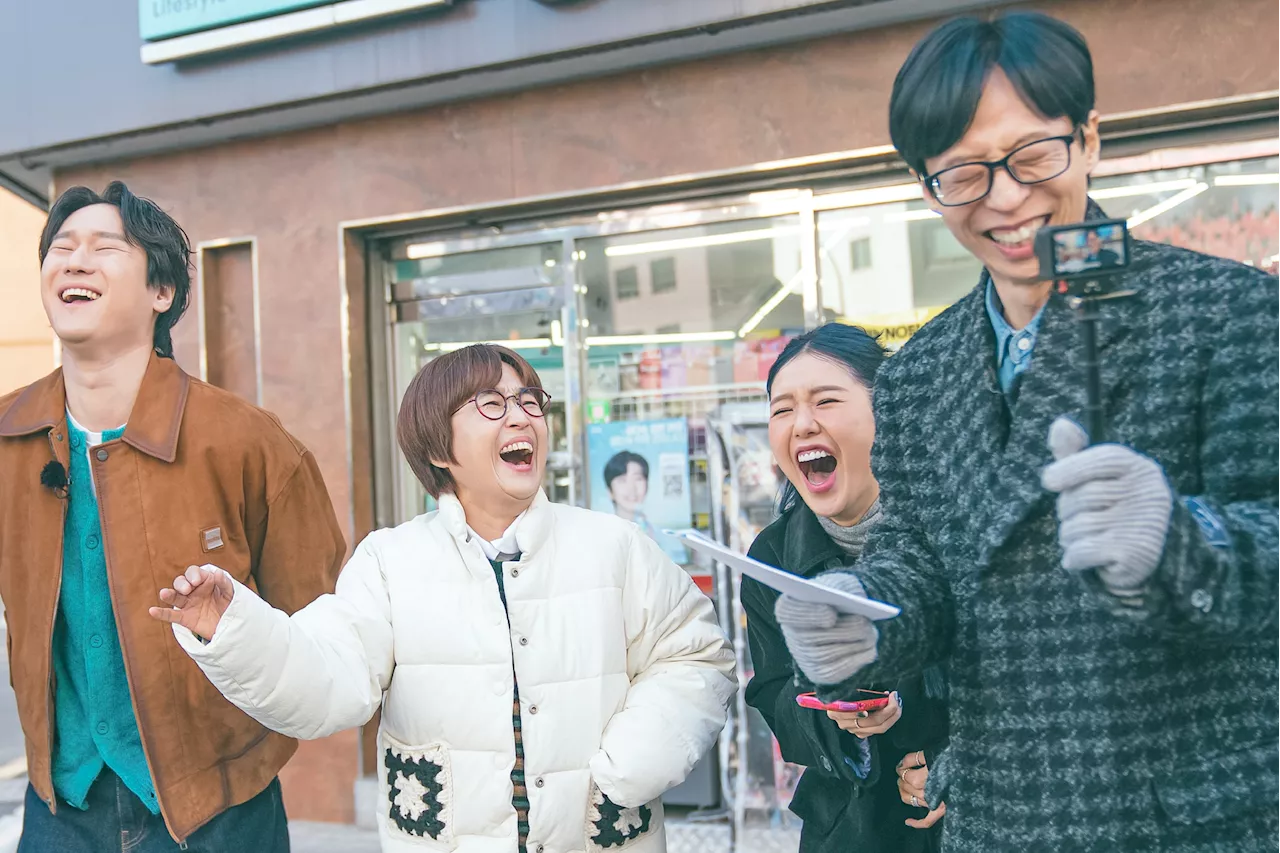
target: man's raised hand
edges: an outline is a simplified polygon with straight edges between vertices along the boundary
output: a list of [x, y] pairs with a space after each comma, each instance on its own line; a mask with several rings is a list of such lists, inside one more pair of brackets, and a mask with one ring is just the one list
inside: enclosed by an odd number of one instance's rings
[[222, 615], [230, 604], [234, 594], [234, 586], [229, 575], [211, 566], [205, 567], [189, 566], [184, 573], [176, 577], [171, 588], [165, 588], [160, 591], [159, 598], [167, 607], [149, 607], [149, 614], [157, 620], [182, 625], [206, 641], [213, 639]]

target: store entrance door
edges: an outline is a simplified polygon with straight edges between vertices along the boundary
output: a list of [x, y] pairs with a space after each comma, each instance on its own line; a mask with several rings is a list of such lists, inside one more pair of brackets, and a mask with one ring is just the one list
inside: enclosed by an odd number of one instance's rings
[[[572, 284], [566, 282], [562, 243], [556, 242], [418, 258], [395, 262], [390, 286], [394, 385], [397, 409], [411, 379], [423, 366], [442, 354], [479, 342], [499, 344], [515, 350], [532, 364], [552, 399], [547, 416], [550, 444], [544, 489], [551, 500], [570, 504], [578, 500], [581, 474], [571, 449], [578, 445], [580, 425], [575, 390], [577, 386], [576, 347], [566, 345], [566, 330], [571, 338], [575, 319]], [[412, 474], [401, 455], [396, 454], [396, 519], [397, 523], [434, 508], [434, 503]]]

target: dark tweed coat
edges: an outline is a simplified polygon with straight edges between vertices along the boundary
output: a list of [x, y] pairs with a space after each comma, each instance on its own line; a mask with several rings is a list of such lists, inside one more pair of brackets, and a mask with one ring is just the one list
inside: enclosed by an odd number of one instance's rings
[[[951, 763], [944, 849], [954, 851], [1275, 851], [1277, 828], [1277, 279], [1240, 264], [1161, 245], [1136, 242], [1123, 284], [1139, 295], [1105, 305], [1100, 337], [1109, 437], [1159, 461], [1177, 498], [1164, 554], [1140, 613], [1122, 613], [1093, 577], [1074, 576], [1061, 568], [1054, 500], [1040, 485], [1050, 422], [1065, 413], [1083, 423], [1084, 386], [1074, 314], [1056, 293], [1045, 309], [1031, 365], [1011, 410], [996, 381], [993, 335], [980, 286], [918, 333], [880, 372], [875, 398], [878, 437], [873, 456], [887, 518], [871, 536], [857, 572], [871, 596], [902, 606], [902, 616], [880, 624], [879, 660], [856, 680], [891, 677], [946, 658], [951, 689]], [[1183, 499], [1198, 496], [1225, 522], [1228, 543], [1212, 547]]]

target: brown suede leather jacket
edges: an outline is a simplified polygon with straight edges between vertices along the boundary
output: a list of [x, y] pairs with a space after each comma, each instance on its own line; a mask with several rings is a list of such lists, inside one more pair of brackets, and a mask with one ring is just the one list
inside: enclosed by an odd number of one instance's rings
[[[183, 840], [214, 816], [262, 792], [295, 751], [297, 742], [269, 731], [225, 700], [177, 644], [168, 625], [151, 619], [147, 607], [158, 603], [157, 592], [188, 566], [214, 563], [256, 590], [274, 606], [291, 613], [332, 589], [345, 554], [345, 543], [315, 459], [271, 415], [222, 390], [188, 376], [172, 360], [152, 357], [123, 437], [95, 448], [89, 456], [100, 509], [110, 594], [141, 739], [164, 819], [174, 840]], [[61, 584], [65, 498], [41, 482], [41, 470], [54, 458], [69, 468], [65, 389], [61, 369], [27, 387], [0, 399], [0, 593], [6, 614], [10, 672], [25, 737], [30, 783], [52, 810], [57, 808], [51, 778], [54, 696], [52, 641]]]

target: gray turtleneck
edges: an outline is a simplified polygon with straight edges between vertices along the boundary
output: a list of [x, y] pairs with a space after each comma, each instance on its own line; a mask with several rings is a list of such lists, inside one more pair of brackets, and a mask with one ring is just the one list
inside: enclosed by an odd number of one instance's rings
[[829, 518], [821, 516], [817, 517], [823, 529], [834, 542], [851, 557], [856, 560], [860, 555], [870, 530], [882, 520], [881, 502], [878, 497], [874, 503], [861, 520], [852, 526], [846, 527], [837, 524]]

